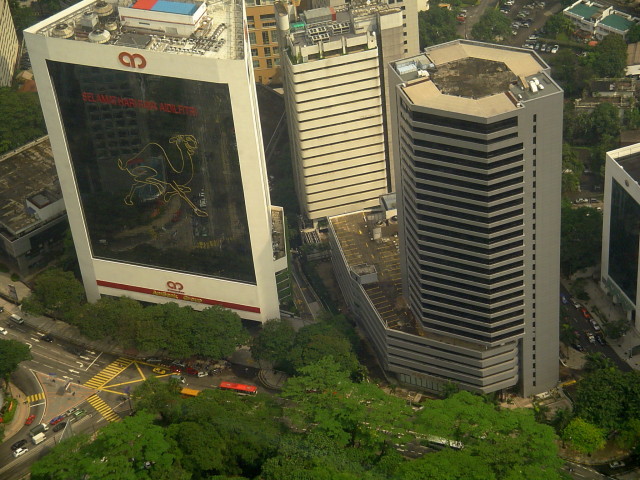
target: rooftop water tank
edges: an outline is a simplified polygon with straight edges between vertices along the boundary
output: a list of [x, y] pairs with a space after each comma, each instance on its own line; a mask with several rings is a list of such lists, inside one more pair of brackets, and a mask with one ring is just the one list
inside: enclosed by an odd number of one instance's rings
[[102, 29], [96, 29], [89, 33], [88, 38], [90, 42], [95, 43], [102, 44], [106, 43], [110, 40], [111, 36], [110, 32], [106, 30]]

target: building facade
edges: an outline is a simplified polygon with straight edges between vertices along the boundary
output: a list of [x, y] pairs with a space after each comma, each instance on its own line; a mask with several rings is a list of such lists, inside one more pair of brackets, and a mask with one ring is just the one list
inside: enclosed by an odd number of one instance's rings
[[640, 218], [640, 144], [637, 144], [611, 151], [606, 154], [602, 250], [601, 265], [601, 287], [613, 297], [615, 303], [621, 305], [627, 313], [627, 317], [635, 328], [639, 329], [638, 300], [640, 293], [638, 281], [640, 242], [639, 230]]
[[276, 25], [274, 0], [250, 0], [246, 2], [247, 22], [251, 52], [252, 64], [256, 82], [268, 85], [273, 83], [280, 84], [282, 80], [280, 72], [280, 55]]
[[605, 6], [589, 0], [579, 0], [574, 3], [563, 10], [563, 15], [570, 19], [580, 30], [594, 36], [595, 38], [600, 39], [612, 33], [625, 37], [628, 30], [638, 22], [638, 18], [624, 12], [617, 10], [611, 6]]
[[9, 6], [8, 0], [0, 0], [0, 86], [10, 86], [12, 82], [13, 77], [18, 58], [19, 48], [19, 44], [15, 28]]
[[326, 217], [377, 206], [379, 197], [391, 189], [391, 168], [389, 162], [385, 108], [387, 93], [383, 65], [402, 57], [404, 51], [402, 11], [381, 0], [308, 10], [298, 16], [294, 13], [277, 10], [282, 42], [282, 62], [286, 108], [297, 194], [303, 215], [314, 221]]
[[270, 203], [249, 45], [244, 24], [244, 2], [231, 0], [214, 4], [145, 0], [119, 5], [86, 0], [24, 31], [26, 37], [88, 298], [91, 302], [103, 295], [126, 296], [151, 303], [173, 301], [199, 309], [216, 304], [234, 310], [244, 319], [262, 321], [279, 315], [276, 272], [287, 266], [283, 246], [274, 247], [273, 237], [278, 237]]
[[392, 134], [395, 146], [400, 276], [402, 280], [402, 296], [407, 307], [407, 321], [421, 339], [408, 338], [392, 329], [378, 329], [379, 347], [388, 358], [394, 356], [393, 370], [403, 382], [430, 389], [450, 381], [470, 390], [488, 392], [516, 386], [526, 395], [542, 392], [556, 385], [558, 374], [558, 313], [562, 113], [562, 91], [549, 75], [549, 67], [532, 51], [460, 40], [426, 49], [425, 54], [392, 63], [389, 74], [394, 83]]

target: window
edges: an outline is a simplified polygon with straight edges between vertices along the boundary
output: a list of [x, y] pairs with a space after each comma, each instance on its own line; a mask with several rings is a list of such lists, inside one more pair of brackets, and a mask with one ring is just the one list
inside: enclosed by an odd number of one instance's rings
[[273, 64], [272, 59], [267, 59], [266, 62], [267, 68], [273, 68]]
[[252, 61], [253, 65], [253, 68], [260, 68], [260, 61], [256, 59]]
[[251, 48], [251, 55], [255, 57], [256, 56], [258, 56], [258, 52], [257, 48]]
[[257, 43], [256, 38], [256, 33], [254, 32], [249, 32], [249, 38], [250, 42], [252, 45]]
[[271, 31], [271, 43], [277, 43], [278, 41], [277, 34], [277, 30], [273, 30], [275, 31]]
[[246, 17], [248, 22], [253, 23], [254, 21], [254, 17], [252, 16], [248, 16]]
[[262, 42], [263, 44], [267, 44], [270, 43], [269, 38], [269, 32], [262, 32]]
[[279, 55], [279, 47], [275, 46], [277, 47], [272, 47], [273, 52], [274, 56], [277, 55]]
[[271, 48], [269, 47], [265, 47], [264, 50], [264, 56], [269, 57], [271, 56]]
[[275, 20], [275, 15], [273, 14], [267, 14], [263, 15], [260, 15], [260, 17], [261, 21], [268, 20]]
[[280, 58], [275, 58], [274, 61], [275, 65], [278, 66], [280, 65]]
[[533, 117], [533, 121], [536, 122], [537, 120], [537, 114], [534, 114]]

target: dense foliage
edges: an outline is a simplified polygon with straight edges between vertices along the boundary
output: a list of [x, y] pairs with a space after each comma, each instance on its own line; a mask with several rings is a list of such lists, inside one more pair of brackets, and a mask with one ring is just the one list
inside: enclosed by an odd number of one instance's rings
[[0, 133], [0, 154], [17, 148], [25, 144], [46, 134], [46, 128], [37, 93], [29, 92], [19, 92], [11, 88], [0, 88]]
[[471, 34], [472, 38], [476, 40], [495, 43], [511, 36], [511, 19], [496, 9], [487, 9], [476, 24], [472, 27]]
[[82, 286], [71, 273], [52, 268], [36, 278], [31, 296], [23, 301], [23, 310], [35, 314], [46, 314], [63, 320], [78, 327], [81, 333], [91, 339], [110, 338], [125, 346], [151, 352], [163, 349], [168, 356], [180, 358], [197, 355], [215, 358], [223, 358], [233, 353], [237, 346], [246, 343], [249, 337], [237, 314], [216, 305], [199, 312], [189, 307], [181, 307], [172, 302], [144, 307], [137, 301], [125, 297], [119, 298], [104, 297], [94, 303], [86, 303]]
[[454, 12], [445, 8], [440, 8], [433, 4], [430, 9], [425, 11], [419, 11], [418, 16], [419, 40], [420, 49], [430, 46], [436, 45], [450, 41], [458, 38], [456, 31], [457, 21]]
[[0, 379], [6, 378], [17, 368], [19, 363], [26, 360], [30, 360], [32, 358], [28, 346], [21, 342], [14, 340], [0, 340]]
[[568, 203], [563, 203], [561, 214], [561, 248], [560, 257], [562, 273], [567, 276], [583, 268], [595, 265], [599, 262], [601, 253], [602, 213], [592, 208], [586, 207], [574, 208]]
[[[562, 479], [552, 428], [536, 423], [530, 410], [503, 410], [481, 397], [465, 392], [454, 394], [450, 399], [429, 401], [417, 413], [403, 399], [388, 395], [372, 384], [351, 382], [349, 373], [329, 356], [314, 364], [301, 368], [301, 374], [287, 382], [281, 398], [262, 395], [242, 398], [221, 390], [207, 390], [195, 398], [182, 399], [175, 384], [150, 380], [134, 392], [135, 416], [101, 429], [93, 442], [82, 436], [61, 443], [31, 468], [33, 480], [79, 478], [79, 472], [90, 475], [92, 479], [206, 479], [251, 478], [267, 480], [425, 480]], [[433, 449], [430, 439], [433, 435], [463, 444], [463, 449]]]

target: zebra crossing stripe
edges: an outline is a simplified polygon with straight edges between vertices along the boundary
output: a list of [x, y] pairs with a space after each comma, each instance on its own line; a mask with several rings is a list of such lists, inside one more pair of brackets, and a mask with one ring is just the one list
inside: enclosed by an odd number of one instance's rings
[[93, 395], [86, 400], [103, 418], [110, 422], [118, 421], [120, 418], [113, 410], [110, 406], [99, 397], [97, 395]]
[[30, 395], [26, 397], [26, 401], [30, 403], [36, 402], [37, 401], [44, 400], [45, 396], [44, 393], [40, 392], [42, 393], [34, 394]]
[[100, 372], [83, 384], [88, 387], [98, 389], [106, 384], [118, 375], [132, 364], [133, 360], [121, 357], [111, 363]]

